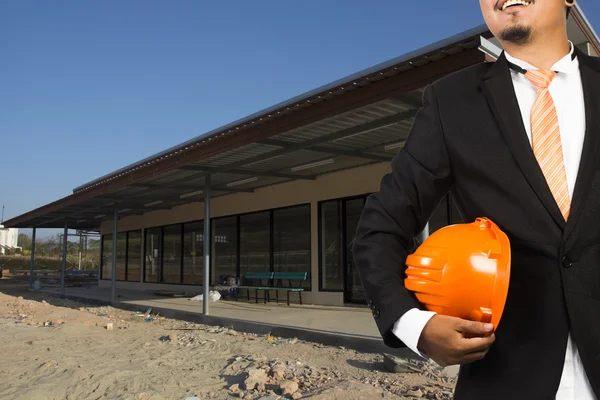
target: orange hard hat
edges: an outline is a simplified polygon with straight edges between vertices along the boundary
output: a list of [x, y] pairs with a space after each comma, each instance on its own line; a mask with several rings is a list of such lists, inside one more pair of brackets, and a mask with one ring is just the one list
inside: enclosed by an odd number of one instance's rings
[[496, 330], [502, 315], [508, 292], [511, 260], [510, 243], [506, 234], [499, 229], [497, 225], [487, 218], [478, 218], [472, 223], [449, 225], [434, 232], [419, 246], [415, 252], [407, 257], [405, 287], [415, 293], [416, 297], [429, 310], [440, 314], [493, 324]]

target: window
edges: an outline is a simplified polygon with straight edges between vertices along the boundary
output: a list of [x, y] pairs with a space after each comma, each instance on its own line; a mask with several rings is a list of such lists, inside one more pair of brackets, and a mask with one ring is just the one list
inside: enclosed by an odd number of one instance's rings
[[112, 279], [112, 234], [107, 234], [102, 236], [102, 249], [101, 272], [101, 279]]
[[211, 221], [212, 237], [212, 249], [211, 254], [212, 262], [211, 281], [213, 284], [217, 282], [220, 276], [225, 275], [237, 276], [238, 237], [238, 232], [237, 217], [232, 217], [216, 218]]
[[327, 291], [343, 291], [343, 257], [342, 253], [346, 247], [343, 245], [342, 224], [342, 213], [340, 201], [335, 200], [326, 202], [320, 204], [320, 219], [319, 223], [320, 227], [320, 290]]
[[140, 282], [141, 262], [141, 255], [142, 251], [141, 246], [141, 230], [134, 231], [128, 232], [127, 251], [127, 275], [126, 279], [129, 281], [133, 281]]
[[184, 250], [183, 251], [183, 283], [188, 284], [203, 285], [203, 280], [204, 260], [203, 256], [204, 236], [203, 232], [204, 226], [203, 221], [184, 224], [183, 241]]
[[160, 282], [161, 263], [162, 257], [161, 253], [162, 249], [161, 243], [162, 237], [162, 232], [161, 228], [152, 228], [146, 230], [145, 241], [145, 277], [144, 281], [155, 283]]
[[271, 270], [270, 216], [270, 212], [259, 212], [240, 216], [240, 276], [244, 284], [244, 276], [246, 272], [262, 272]]
[[180, 224], [164, 227], [163, 261], [162, 268], [162, 283], [181, 283], [182, 249], [182, 225]]
[[126, 232], [122, 232], [117, 234], [117, 246], [116, 269], [116, 280], [120, 281], [124, 281], [126, 277], [126, 246], [127, 236]]
[[273, 256], [274, 266], [273, 270], [276, 272], [308, 272], [307, 280], [302, 283], [302, 287], [310, 288], [311, 244], [310, 209], [310, 205], [303, 205], [273, 211]]

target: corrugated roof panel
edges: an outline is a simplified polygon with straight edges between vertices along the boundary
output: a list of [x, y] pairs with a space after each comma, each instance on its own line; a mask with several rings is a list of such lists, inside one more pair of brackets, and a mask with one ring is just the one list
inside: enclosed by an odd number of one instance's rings
[[[271, 158], [250, 164], [245, 167], [263, 171], [278, 171], [284, 169], [288, 169], [292, 166], [308, 163], [322, 159], [327, 156], [322, 153], [308, 150], [300, 150], [288, 153], [283, 155]], [[285, 170], [280, 172], [286, 172]]]
[[163, 184], [172, 182], [191, 177], [199, 173], [199, 171], [177, 170], [172, 170], [167, 173], [159, 176], [147, 181], [148, 182], [154, 184]]
[[224, 185], [229, 182], [241, 180], [249, 177], [250, 175], [251, 174], [245, 175], [236, 174], [222, 173], [218, 173], [211, 176], [211, 185], [214, 186], [220, 186]]
[[336, 156], [333, 163], [328, 164], [312, 168], [302, 171], [308, 174], [317, 174], [315, 175], [325, 174], [341, 170], [363, 166], [369, 164], [375, 163], [377, 161], [367, 160], [362, 158], [347, 156]]
[[206, 166], [215, 167], [222, 166], [244, 160], [245, 159], [265, 154], [271, 151], [279, 149], [279, 147], [275, 146], [258, 143], [253, 143], [227, 151], [223, 153], [200, 160], [195, 164]]
[[321, 137], [325, 135], [364, 124], [392, 115], [404, 112], [415, 108], [397, 101], [385, 100], [373, 104], [332, 117], [325, 120], [304, 126], [276, 136], [273, 138], [294, 143], [297, 143]]
[[360, 135], [357, 135], [330, 142], [323, 143], [322, 147], [328, 147], [346, 150], [356, 150], [372, 148], [380, 145], [396, 141], [406, 139], [412, 126], [412, 119], [399, 122], [401, 123], [395, 125], [385, 127], [370, 131]]

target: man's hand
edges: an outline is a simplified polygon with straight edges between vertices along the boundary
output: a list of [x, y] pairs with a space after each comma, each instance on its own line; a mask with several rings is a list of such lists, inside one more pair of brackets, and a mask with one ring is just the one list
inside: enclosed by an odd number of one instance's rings
[[463, 364], [471, 363], [481, 359], [486, 355], [495, 338], [492, 325], [483, 323], [465, 320], [459, 318], [440, 315], [434, 315], [425, 326], [421, 334], [418, 344], [419, 351], [427, 356], [443, 367], [450, 365]]

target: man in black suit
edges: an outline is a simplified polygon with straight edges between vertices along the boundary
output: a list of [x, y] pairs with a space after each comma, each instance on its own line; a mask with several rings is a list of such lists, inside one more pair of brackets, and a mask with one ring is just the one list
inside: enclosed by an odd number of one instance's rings
[[[357, 231], [353, 252], [370, 308], [385, 343], [391, 347], [408, 347], [442, 365], [461, 364], [455, 399], [558, 399], [596, 400], [600, 393], [600, 59], [583, 54], [568, 39], [565, 20], [575, 0], [479, 0], [483, 15], [491, 32], [500, 40], [504, 51], [496, 62], [480, 64], [442, 78], [425, 88], [422, 106], [403, 149], [392, 159], [392, 172], [382, 178], [380, 191], [367, 199]], [[512, 257], [510, 288], [503, 317], [495, 332], [486, 324], [430, 313], [404, 285], [406, 256], [414, 250], [413, 239], [425, 226], [437, 205], [449, 191], [466, 223], [478, 217], [489, 217], [510, 237]]]

